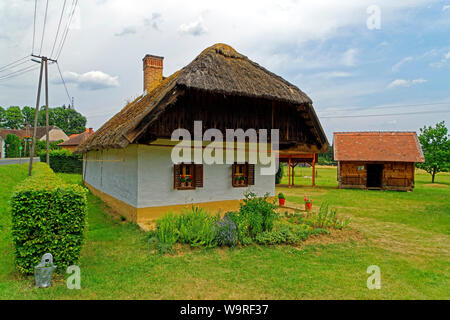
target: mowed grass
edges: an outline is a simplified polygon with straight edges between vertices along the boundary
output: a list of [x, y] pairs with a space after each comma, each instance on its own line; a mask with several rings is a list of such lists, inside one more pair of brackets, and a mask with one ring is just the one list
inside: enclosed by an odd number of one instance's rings
[[[315, 207], [326, 201], [342, 215], [353, 217], [352, 227], [363, 235], [354, 240], [326, 244], [319, 241], [297, 248], [286, 246], [267, 247], [255, 246], [232, 249], [182, 249], [177, 254], [162, 256], [153, 252], [147, 241], [147, 235], [132, 223], [122, 222], [112, 217], [107, 207], [96, 197], [89, 193], [88, 230], [79, 265], [81, 269], [81, 290], [68, 290], [65, 284], [65, 274], [59, 275], [51, 288], [39, 289], [33, 287], [33, 277], [24, 277], [17, 274], [14, 268], [14, 253], [10, 235], [11, 229], [9, 201], [15, 185], [26, 178], [26, 165], [0, 166], [0, 299], [7, 299], [449, 299], [450, 193], [450, 174], [438, 174], [437, 179], [438, 187], [429, 185], [430, 176], [420, 173], [416, 176], [416, 190], [408, 193], [336, 189], [336, 168], [318, 168], [317, 188], [310, 188], [310, 169], [296, 169], [296, 185], [293, 189], [282, 186], [276, 189], [287, 196], [288, 203], [302, 205], [304, 193], [312, 198]], [[381, 290], [369, 290], [366, 285], [367, 275], [366, 270], [369, 265], [378, 265], [381, 269]], [[59, 174], [63, 179], [73, 183], [81, 183], [81, 175]]]

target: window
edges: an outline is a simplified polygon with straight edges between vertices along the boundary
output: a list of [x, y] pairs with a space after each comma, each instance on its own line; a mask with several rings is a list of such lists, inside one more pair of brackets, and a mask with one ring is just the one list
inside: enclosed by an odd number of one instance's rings
[[235, 187], [246, 187], [249, 185], [254, 185], [254, 164], [249, 164], [247, 163], [241, 164], [236, 163], [232, 165], [232, 186]]
[[183, 163], [174, 165], [174, 189], [183, 190], [195, 189], [197, 187], [203, 187], [203, 164]]

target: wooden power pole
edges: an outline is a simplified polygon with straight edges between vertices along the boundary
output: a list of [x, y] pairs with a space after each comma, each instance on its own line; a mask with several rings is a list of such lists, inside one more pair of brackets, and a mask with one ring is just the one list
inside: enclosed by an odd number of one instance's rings
[[31, 176], [32, 172], [33, 159], [35, 151], [36, 145], [36, 139], [38, 118], [40, 99], [41, 90], [43, 73], [44, 73], [44, 66], [45, 68], [45, 86], [46, 104], [45, 108], [46, 126], [46, 162], [48, 166], [49, 164], [49, 124], [48, 109], [49, 105], [48, 96], [48, 61], [56, 62], [56, 60], [50, 59], [46, 57], [42, 56], [32, 55], [33, 57], [41, 59], [40, 61], [33, 59], [33, 61], [41, 64], [39, 79], [36, 105], [34, 123], [33, 131], [32, 144], [30, 152], [29, 171], [29, 176]]

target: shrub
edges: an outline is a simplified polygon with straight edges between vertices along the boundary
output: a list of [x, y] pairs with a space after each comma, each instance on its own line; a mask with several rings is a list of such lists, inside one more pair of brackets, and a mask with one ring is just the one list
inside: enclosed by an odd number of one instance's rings
[[278, 195], [278, 199], [285, 199], [285, 198], [284, 194], [280, 192]]
[[[244, 220], [247, 225], [247, 230], [243, 230], [253, 238], [259, 233], [265, 231], [271, 231], [273, 227], [274, 220], [279, 216], [275, 211], [277, 207], [274, 203], [270, 203], [267, 198], [268, 197], [267, 193], [263, 198], [257, 198], [255, 193], [250, 192], [245, 195], [245, 199], [241, 204], [239, 213], [242, 217], [240, 219]], [[238, 223], [239, 226], [242, 223]], [[245, 228], [245, 224], [243, 227]]]
[[278, 170], [275, 176], [275, 184], [280, 184], [283, 176], [284, 167], [282, 163], [280, 161]]
[[158, 248], [161, 253], [165, 253], [171, 251], [174, 244], [178, 241], [179, 237], [179, 232], [177, 227], [178, 221], [178, 216], [172, 213], [168, 213], [158, 220], [157, 219], [156, 236], [158, 240], [158, 245], [157, 243]]
[[182, 243], [190, 244], [192, 246], [197, 246], [212, 247], [216, 246], [215, 240], [216, 236], [216, 232], [215, 228], [218, 218], [214, 216], [209, 215], [207, 211], [197, 207], [193, 207], [188, 210], [184, 210], [178, 219], [179, 240]]
[[12, 134], [7, 134], [4, 141], [5, 145], [5, 149], [6, 157], [9, 158], [15, 158], [20, 156], [20, 149], [19, 149], [21, 145], [20, 140], [16, 135]]
[[84, 236], [86, 225], [87, 193], [86, 189], [78, 185], [71, 185], [63, 183], [46, 164], [38, 163], [34, 168], [33, 175], [20, 184], [13, 194], [11, 203], [12, 211], [12, 236], [15, 249], [15, 262], [19, 271], [23, 273], [30, 273], [34, 272], [34, 266], [38, 265], [43, 254], [49, 252], [53, 255], [55, 263], [60, 270], [65, 270], [67, 266], [77, 263], [79, 258]]
[[[64, 149], [60, 150], [51, 150], [49, 156], [50, 163], [50, 167], [56, 172], [69, 173], [77, 173], [82, 174], [82, 154], [73, 154], [70, 150]], [[39, 154], [41, 162], [46, 162], [46, 152], [44, 151]]]
[[318, 213], [313, 214], [305, 219], [305, 222], [309, 224], [315, 228], [327, 228], [342, 229], [349, 225], [351, 218], [342, 219], [337, 216], [337, 210], [333, 208], [330, 209], [328, 203], [322, 203]]
[[216, 230], [216, 241], [217, 245], [222, 246], [228, 246], [233, 247], [237, 245], [238, 239], [238, 231], [237, 227], [235, 223], [230, 216], [226, 214], [222, 219], [217, 221], [215, 226]]

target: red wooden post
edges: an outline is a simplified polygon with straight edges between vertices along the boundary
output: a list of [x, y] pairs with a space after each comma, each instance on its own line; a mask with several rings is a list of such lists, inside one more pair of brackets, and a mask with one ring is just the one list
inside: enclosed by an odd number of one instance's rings
[[312, 167], [312, 187], [316, 186], [315, 185], [315, 153], [313, 154]]

